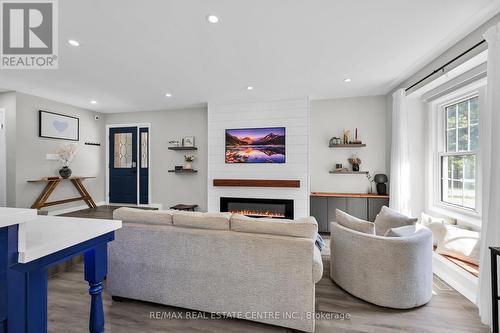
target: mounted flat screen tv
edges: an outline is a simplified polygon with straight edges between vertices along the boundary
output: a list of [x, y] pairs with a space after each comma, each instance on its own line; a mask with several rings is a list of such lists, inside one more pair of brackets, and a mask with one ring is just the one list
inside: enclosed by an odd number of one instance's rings
[[225, 155], [225, 163], [285, 163], [286, 148], [285, 143], [285, 127], [273, 127], [271, 128], [257, 128], [235, 129], [227, 129], [225, 135], [225, 146], [226, 150]]

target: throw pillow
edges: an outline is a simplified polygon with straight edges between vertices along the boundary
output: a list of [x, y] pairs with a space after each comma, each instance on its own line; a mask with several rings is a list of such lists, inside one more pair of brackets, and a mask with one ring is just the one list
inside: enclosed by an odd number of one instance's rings
[[445, 225], [446, 233], [441, 242], [439, 242], [436, 251], [438, 253], [459, 259], [463, 261], [479, 265], [480, 243], [480, 236], [479, 232], [465, 229], [450, 225]]
[[429, 228], [433, 235], [433, 245], [436, 246], [443, 242], [446, 232], [446, 227], [447, 221], [443, 218], [439, 218], [429, 215], [425, 213], [422, 213], [419, 223]]
[[336, 208], [336, 222], [345, 227], [356, 231], [368, 234], [375, 235], [375, 224], [371, 222], [360, 219], [350, 215]]
[[427, 226], [431, 224], [432, 223], [438, 222], [442, 224], [444, 224], [446, 223], [444, 218], [439, 218], [429, 215], [425, 213], [422, 213], [421, 216], [419, 223], [425, 226]]
[[376, 217], [375, 222], [375, 231], [376, 235], [382, 236], [391, 228], [395, 228], [404, 226], [409, 225], [413, 225], [417, 222], [417, 218], [411, 218], [385, 206], [383, 206], [380, 212]]
[[149, 210], [139, 209], [127, 207], [123, 207], [116, 209], [113, 213], [113, 218], [117, 220], [122, 220], [122, 222], [137, 223], [145, 224], [166, 225], [171, 225], [173, 222], [173, 211], [169, 210]]
[[384, 235], [386, 237], [408, 237], [414, 235], [417, 229], [418, 228], [414, 225], [410, 225], [401, 227], [394, 228], [390, 228]]
[[314, 217], [307, 217], [294, 220], [284, 219], [260, 218], [253, 218], [238, 214], [233, 214], [231, 218], [231, 230], [241, 232], [265, 234], [310, 238], [311, 239], [316, 239], [318, 229], [317, 222]]

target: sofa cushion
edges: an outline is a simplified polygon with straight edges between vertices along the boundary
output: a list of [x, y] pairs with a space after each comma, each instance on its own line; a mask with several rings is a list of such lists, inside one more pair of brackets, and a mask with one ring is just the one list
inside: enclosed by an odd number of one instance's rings
[[124, 222], [140, 223], [145, 224], [166, 225], [171, 225], [173, 220], [172, 218], [173, 214], [173, 210], [151, 210], [139, 209], [127, 207], [123, 207], [116, 209], [113, 213], [113, 219], [120, 220]]
[[336, 208], [336, 222], [345, 227], [356, 231], [368, 234], [375, 234], [375, 224], [371, 222], [360, 219], [350, 215]]
[[231, 218], [231, 229], [235, 231], [241, 232], [265, 234], [279, 235], [315, 239], [318, 229], [317, 223], [314, 217], [308, 217], [295, 220], [264, 218], [253, 218], [238, 214], [234, 214]]
[[413, 225], [417, 222], [417, 218], [411, 218], [385, 206], [383, 206], [380, 212], [376, 217], [375, 222], [375, 231], [376, 235], [382, 236], [391, 228], [395, 228], [404, 226], [409, 225]]
[[177, 226], [196, 228], [204, 229], [225, 230], [229, 230], [229, 222], [231, 217], [231, 213], [206, 213], [198, 212], [178, 211], [174, 211], [173, 216], [173, 224]]
[[442, 240], [438, 242], [436, 252], [440, 254], [459, 259], [463, 261], [479, 265], [480, 243], [480, 237], [479, 232], [465, 229], [450, 225], [445, 225], [446, 232]]
[[406, 225], [408, 226], [404, 226], [395, 228], [391, 228], [383, 235], [386, 237], [408, 237], [414, 235], [417, 229], [418, 228], [414, 225]]

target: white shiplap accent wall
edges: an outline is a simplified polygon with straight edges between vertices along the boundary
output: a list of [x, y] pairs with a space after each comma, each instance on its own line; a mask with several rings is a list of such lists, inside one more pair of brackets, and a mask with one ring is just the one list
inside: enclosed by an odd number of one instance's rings
[[[264, 102], [220, 104], [209, 103], [208, 110], [208, 212], [218, 212], [220, 207], [220, 197], [237, 197], [283, 199], [294, 199], [294, 218], [309, 216], [309, 102], [307, 98]], [[262, 127], [286, 127], [286, 164], [225, 164], [225, 130], [241, 128], [259, 128]], [[213, 179], [298, 179], [301, 183], [300, 188], [271, 188], [213, 187]]]

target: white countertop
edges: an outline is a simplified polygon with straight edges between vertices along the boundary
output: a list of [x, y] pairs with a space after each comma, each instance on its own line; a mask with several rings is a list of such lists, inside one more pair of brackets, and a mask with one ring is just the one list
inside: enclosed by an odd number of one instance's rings
[[36, 218], [38, 212], [34, 209], [10, 208], [0, 207], [0, 228], [23, 223], [29, 220]]
[[122, 222], [115, 220], [91, 219], [81, 218], [46, 216], [39, 216], [19, 225], [18, 251], [19, 251], [18, 263], [27, 263], [40, 258], [94, 238], [116, 230], [122, 228]]

